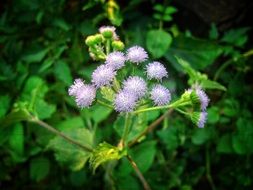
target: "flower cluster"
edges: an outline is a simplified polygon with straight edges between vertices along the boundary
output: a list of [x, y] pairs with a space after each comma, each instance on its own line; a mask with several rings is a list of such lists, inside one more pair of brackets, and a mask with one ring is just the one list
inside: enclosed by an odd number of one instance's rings
[[[97, 59], [103, 60], [104, 64], [98, 66], [93, 72], [91, 76], [91, 84], [86, 84], [80, 79], [76, 79], [73, 84], [69, 89], [69, 95], [74, 97], [77, 105], [81, 108], [88, 107], [92, 104], [96, 97], [96, 93], [97, 91], [101, 93], [103, 100], [97, 101], [106, 105], [113, 106], [116, 111], [122, 113], [135, 111], [140, 106], [144, 104], [149, 104], [150, 100], [153, 102], [153, 106], [164, 107], [170, 103], [171, 99], [171, 92], [164, 86], [161, 83], [163, 79], [168, 77], [168, 73], [165, 66], [161, 63], [157, 61], [150, 62], [145, 65], [148, 60], [148, 55], [144, 48], [137, 45], [129, 48], [124, 52], [122, 51], [124, 46], [121, 43], [114, 27], [104, 26], [99, 29], [99, 34], [87, 37], [86, 43], [89, 47], [90, 53]], [[191, 118], [196, 125], [203, 127], [207, 118], [206, 108], [209, 102], [209, 99], [204, 91], [199, 87], [195, 87], [188, 90], [183, 94], [179, 103], [185, 103], [183, 105], [189, 100], [191, 101], [191, 105], [198, 105], [200, 111], [192, 113]], [[141, 76], [135, 75], [128, 69], [142, 67], [143, 72]], [[104, 89], [109, 90], [112, 95], [111, 98], [106, 98]]]

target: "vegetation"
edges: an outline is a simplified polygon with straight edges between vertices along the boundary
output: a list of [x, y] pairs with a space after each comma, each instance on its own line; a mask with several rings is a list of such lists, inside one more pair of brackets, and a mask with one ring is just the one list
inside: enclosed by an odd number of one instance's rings
[[[210, 24], [209, 29], [200, 35], [194, 34], [191, 29], [181, 25], [186, 21], [177, 22], [184, 9], [174, 1], [166, 1], [159, 3], [154, 1], [134, 0], [125, 2], [112, 0], [67, 1], [13, 0], [0, 5], [1, 14], [0, 21], [0, 132], [0, 189], [117, 189], [121, 190], [142, 189], [178, 189], [182, 190], [201, 189], [253, 189], [252, 155], [253, 133], [252, 109], [253, 101], [251, 97], [252, 87], [252, 43], [251, 28], [246, 26], [232, 27], [222, 31], [214, 23]], [[69, 90], [75, 79], [80, 78], [87, 83], [95, 82], [91, 75], [97, 67], [104, 63], [109, 53], [115, 50], [125, 52], [134, 46], [142, 46], [146, 51], [150, 59], [142, 65], [134, 66], [128, 63], [110, 86], [103, 87], [97, 90], [96, 100], [89, 106], [77, 106], [74, 98], [69, 95]], [[158, 80], [171, 93], [171, 101], [163, 105], [154, 104], [149, 96], [130, 111], [123, 110], [115, 105], [114, 98], [129, 75], [137, 75], [144, 78], [150, 89], [157, 80], [151, 81], [146, 78], [146, 64], [158, 60], [167, 68], [169, 78]], [[206, 110], [199, 107], [200, 100], [194, 102], [192, 97], [199, 86], [205, 92], [210, 100], [207, 110], [208, 116], [204, 128], [198, 127], [199, 113]], [[115, 26], [119, 41], [101, 34], [103, 39], [99, 46], [87, 42], [88, 37], [98, 33], [98, 29], [103, 25]], [[101, 44], [105, 47], [98, 51]]]

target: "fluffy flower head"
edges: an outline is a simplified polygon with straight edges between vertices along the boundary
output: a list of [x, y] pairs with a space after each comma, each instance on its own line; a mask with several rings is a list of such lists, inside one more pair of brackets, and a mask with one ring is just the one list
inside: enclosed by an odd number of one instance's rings
[[141, 77], [135, 76], [130, 76], [128, 79], [123, 82], [123, 90], [131, 93], [135, 94], [138, 99], [143, 97], [146, 94], [147, 90], [147, 85], [145, 81]]
[[150, 95], [151, 93], [151, 99], [153, 100], [154, 104], [158, 106], [162, 106], [167, 104], [169, 103], [171, 99], [171, 95], [169, 90], [165, 87], [159, 84], [155, 85], [152, 89]]
[[134, 46], [130, 48], [127, 51], [127, 60], [128, 60], [134, 63], [138, 64], [147, 60], [148, 59], [148, 55], [147, 53], [142, 47], [138, 46]]
[[123, 67], [125, 63], [126, 57], [125, 59], [124, 53], [117, 51], [110, 53], [106, 58], [106, 63], [105, 61], [106, 65], [107, 65], [111, 67], [115, 70], [117, 70]]
[[149, 79], [155, 79], [160, 80], [164, 77], [167, 77], [168, 75], [168, 74], [165, 67], [164, 66], [164, 65], [159, 62], [154, 61], [156, 62], [150, 63], [148, 64], [146, 68], [147, 75]]
[[89, 85], [85, 84], [84, 85], [80, 87], [77, 91], [76, 95], [75, 96], [76, 99], [75, 100], [77, 104], [77, 106], [81, 108], [88, 107], [91, 105], [94, 100], [96, 96], [96, 90], [94, 86], [93, 85]]
[[74, 84], [72, 84], [68, 90], [69, 95], [72, 96], [76, 96], [77, 93], [80, 88], [84, 86], [84, 83], [82, 79], [75, 79]]
[[199, 117], [198, 126], [200, 128], [204, 128], [205, 123], [206, 123], [208, 113], [207, 115], [207, 112], [201, 112]]
[[127, 92], [123, 90], [121, 91], [117, 94], [116, 94], [114, 102], [114, 106], [116, 111], [121, 112], [129, 112], [133, 111], [133, 110], [137, 103], [137, 98], [133, 93]]
[[98, 66], [96, 70], [92, 73], [92, 83], [98, 88], [102, 86], [110, 85], [110, 83], [111, 83], [113, 79], [116, 74], [116, 73], [113, 69], [113, 68], [107, 65], [102, 65]]
[[196, 93], [200, 101], [201, 109], [203, 111], [205, 111], [208, 105], [210, 100], [205, 92], [199, 87], [196, 88]]

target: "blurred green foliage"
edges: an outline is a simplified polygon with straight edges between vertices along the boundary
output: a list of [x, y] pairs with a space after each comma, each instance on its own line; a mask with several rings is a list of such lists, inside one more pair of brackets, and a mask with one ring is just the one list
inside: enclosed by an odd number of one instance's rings
[[[106, 163], [93, 174], [86, 161], [90, 155], [79, 148], [50, 133], [37, 125], [29, 121], [32, 115], [46, 121], [62, 132], [72, 137], [81, 144], [96, 148], [103, 139], [116, 146], [118, 141], [118, 134], [122, 134], [122, 117], [116, 120], [116, 114], [110, 110], [96, 105], [90, 109], [79, 110], [66, 92], [74, 78], [81, 77], [88, 81], [95, 65], [91, 64], [87, 49], [84, 45], [84, 37], [96, 32], [98, 27], [104, 24], [112, 24], [116, 26], [127, 46], [135, 44], [144, 46], [153, 58], [159, 58], [168, 68], [170, 77], [166, 84], [172, 90], [175, 97], [187, 88], [185, 80], [190, 84], [196, 81], [201, 82], [206, 89], [221, 89], [210, 91], [211, 104], [208, 110], [208, 123], [204, 129], [195, 128], [179, 115], [172, 113], [171, 117], [165, 119], [158, 129], [145, 137], [140, 144], [133, 146], [129, 151], [152, 188], [161, 190], [174, 189], [188, 190], [195, 189], [253, 189], [252, 157], [253, 133], [252, 104], [252, 58], [253, 50], [249, 48], [249, 28], [234, 28], [224, 32], [219, 32], [214, 23], [210, 27], [209, 36], [202, 40], [189, 32], [180, 31], [172, 16], [181, 11], [171, 5], [156, 4], [152, 1], [134, 0], [127, 2], [98, 0], [80, 1], [74, 0], [66, 1], [14, 0], [5, 2], [2, 9], [0, 20], [0, 136], [0, 189], [87, 189], [142, 189], [141, 184], [126, 159]], [[133, 139], [159, 116], [160, 112], [144, 113], [134, 120], [134, 126], [128, 140]], [[149, 7], [151, 14], [142, 9], [143, 5]]]

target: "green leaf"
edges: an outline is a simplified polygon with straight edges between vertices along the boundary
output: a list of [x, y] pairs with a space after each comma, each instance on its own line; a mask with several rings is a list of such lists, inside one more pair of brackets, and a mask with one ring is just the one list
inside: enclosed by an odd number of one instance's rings
[[55, 72], [55, 77], [64, 82], [65, 84], [69, 86], [72, 83], [73, 79], [71, 74], [70, 69], [67, 63], [61, 60], [59, 60], [59, 61], [55, 63], [54, 74]]
[[142, 173], [144, 173], [149, 170], [149, 169], [152, 165], [156, 152], [156, 142], [154, 141], [147, 141], [131, 149], [129, 153], [132, 157], [132, 158], [136, 163]]
[[212, 81], [208, 79], [203, 79], [200, 81], [200, 85], [205, 89], [216, 89], [226, 91], [226, 87], [225, 87], [219, 83], [215, 81]]
[[232, 29], [226, 32], [225, 33], [222, 39], [221, 40], [222, 42], [226, 42], [239, 47], [243, 47], [244, 45], [248, 40], [247, 32], [249, 31], [249, 28], [239, 28], [237, 29]]
[[209, 37], [210, 39], [214, 39], [214, 40], [218, 39], [219, 35], [216, 25], [213, 23], [211, 24], [211, 28], [209, 32]]
[[168, 21], [166, 22], [171, 21], [174, 19], [169, 15], [164, 15], [162, 18], [163, 21]]
[[232, 137], [231, 134], [226, 134], [224, 135], [219, 139], [217, 147], [217, 152], [222, 153], [233, 153], [232, 141]]
[[9, 137], [9, 145], [11, 149], [16, 153], [14, 154], [19, 154], [17, 155], [22, 156], [24, 152], [24, 131], [23, 127], [21, 123], [18, 123], [13, 126], [13, 129]]
[[113, 110], [109, 108], [101, 106], [102, 105], [96, 105], [92, 107], [92, 114], [91, 116], [93, 120], [95, 123], [99, 123], [104, 120], [107, 119], [110, 114], [111, 114]]
[[84, 127], [84, 123], [82, 118], [80, 116], [76, 116], [76, 117], [67, 118], [67, 119], [57, 124], [56, 127], [57, 129], [62, 131], [63, 130], [73, 129], [80, 128]]
[[191, 86], [192, 85], [196, 83], [199, 84], [202, 88], [207, 89], [216, 89], [226, 91], [226, 88], [218, 82], [209, 80], [206, 75], [196, 71], [196, 70], [192, 68], [190, 64], [186, 61], [178, 57], [176, 57], [177, 62], [181, 65], [184, 71], [189, 75], [190, 79], [188, 82]]
[[46, 59], [45, 59], [42, 64], [39, 70], [40, 73], [43, 72], [53, 65], [54, 61], [54, 59], [50, 57]]
[[33, 159], [32, 159], [30, 163], [30, 177], [33, 181], [34, 180], [38, 182], [45, 178], [48, 174], [50, 170], [50, 162], [47, 158], [43, 157], [38, 157]]
[[44, 119], [50, 118], [52, 115], [56, 110], [56, 106], [48, 103], [43, 100], [44, 99], [41, 99], [37, 100], [35, 104], [35, 108], [34, 110], [36, 114], [37, 116], [38, 114], [39, 119], [43, 120]]
[[165, 9], [165, 14], [171, 14], [169, 15], [176, 13], [177, 11], [178, 10], [174, 7], [170, 6]]
[[29, 120], [31, 117], [31, 116], [28, 111], [27, 109], [16, 109], [14, 110], [1, 120], [0, 121], [0, 125], [4, 127], [6, 127], [12, 124], [17, 122]]
[[44, 48], [46, 49], [40, 49], [23, 56], [22, 59], [23, 60], [29, 63], [37, 62], [41, 62], [42, 60], [46, 55], [50, 49], [48, 48]]
[[[48, 148], [54, 150], [55, 152], [55, 157], [58, 162], [63, 164], [69, 167], [71, 170], [76, 171], [82, 169], [84, 165], [90, 156], [90, 152], [86, 152], [82, 149], [76, 145], [71, 144], [62, 138], [58, 136], [49, 141]], [[62, 130], [63, 133], [83, 145], [88, 147], [92, 147], [93, 141], [93, 134], [87, 129], [83, 128], [79, 128], [77, 129], [72, 129]]]
[[6, 96], [0, 96], [0, 106], [1, 104], [0, 109], [0, 118], [4, 116], [7, 112], [10, 106], [10, 100], [9, 96], [5, 95]]
[[155, 10], [159, 12], [163, 12], [164, 10], [164, 6], [160, 4], [156, 4], [153, 8]]
[[172, 64], [177, 70], [182, 71], [182, 69], [178, 64], [178, 60], [174, 57], [179, 57], [191, 64], [191, 67], [198, 70], [203, 69], [210, 65], [215, 61], [217, 57], [221, 55], [223, 51], [221, 46], [220, 46], [213, 42], [185, 36], [183, 35], [179, 35], [173, 39], [173, 42], [165, 55], [165, 58], [172, 63]]
[[170, 34], [162, 30], [151, 30], [147, 32], [146, 44], [147, 48], [154, 58], [159, 58], [163, 56], [166, 53], [170, 46], [172, 42], [172, 38]]
[[200, 128], [195, 129], [192, 135], [191, 139], [193, 144], [198, 145], [204, 144], [205, 143], [212, 138], [213, 134], [213, 130], [211, 128], [205, 127], [207, 128], [199, 129]]
[[69, 31], [71, 28], [71, 27], [65, 20], [57, 18], [58, 19], [54, 19], [52, 22], [53, 25], [56, 26], [65, 31]]
[[214, 106], [208, 109], [208, 117], [207, 122], [213, 124], [217, 123], [219, 120], [220, 116], [219, 112], [219, 108]]
[[92, 154], [89, 161], [90, 165], [93, 170], [94, 173], [96, 169], [99, 165], [100, 165], [111, 160], [118, 160], [127, 154], [126, 150], [122, 150], [118, 147], [113, 146], [105, 142], [101, 143], [96, 147], [92, 153]]
[[160, 130], [157, 132], [158, 136], [161, 140], [166, 146], [167, 149], [171, 151], [172, 151], [178, 148], [179, 144], [178, 129], [175, 127], [168, 127], [168, 128]]

